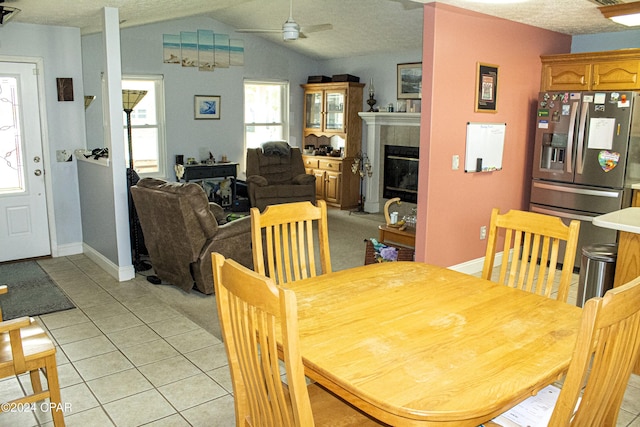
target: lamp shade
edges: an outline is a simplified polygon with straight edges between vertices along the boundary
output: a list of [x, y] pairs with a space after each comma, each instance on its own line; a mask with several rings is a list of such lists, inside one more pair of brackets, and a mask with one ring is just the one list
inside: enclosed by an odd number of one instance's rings
[[138, 90], [122, 89], [123, 109], [126, 111], [132, 111], [135, 107], [142, 99], [148, 92], [144, 90]]
[[640, 0], [635, 2], [625, 3], [603, 6], [598, 8], [604, 17], [610, 19], [615, 22], [628, 26], [640, 26]]
[[95, 100], [96, 96], [90, 95], [86, 95], [85, 94], [84, 99], [85, 110], [89, 107], [94, 100]]

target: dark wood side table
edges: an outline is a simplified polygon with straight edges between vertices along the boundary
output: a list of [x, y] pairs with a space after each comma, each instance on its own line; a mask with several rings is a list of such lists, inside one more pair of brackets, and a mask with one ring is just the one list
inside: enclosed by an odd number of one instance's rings
[[210, 178], [223, 178], [232, 177], [232, 197], [231, 204], [236, 198], [236, 189], [237, 171], [238, 163], [228, 162], [230, 163], [217, 163], [210, 165], [184, 165], [184, 174], [182, 178], [185, 182]]
[[411, 248], [415, 248], [415, 229], [411, 228], [407, 228], [403, 230], [383, 224], [378, 227], [379, 231], [379, 239], [380, 243], [390, 243]]

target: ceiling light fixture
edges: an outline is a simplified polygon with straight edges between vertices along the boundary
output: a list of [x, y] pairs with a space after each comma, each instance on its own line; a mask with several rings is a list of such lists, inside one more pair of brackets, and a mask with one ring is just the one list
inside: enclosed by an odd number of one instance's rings
[[[21, 11], [20, 9], [13, 7], [4, 6], [0, 5], [0, 25], [2, 25], [9, 21], [12, 18], [18, 13]], [[1, 1], [0, 1], [1, 4], [3, 2]]]
[[613, 4], [615, 5], [602, 6], [598, 8], [604, 17], [610, 19], [615, 22], [627, 26], [640, 26], [640, 2], [630, 2], [632, 3]]

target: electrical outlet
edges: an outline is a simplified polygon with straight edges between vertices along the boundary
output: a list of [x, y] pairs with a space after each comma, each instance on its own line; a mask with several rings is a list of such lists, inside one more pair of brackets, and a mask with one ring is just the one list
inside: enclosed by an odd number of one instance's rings
[[487, 227], [485, 226], [481, 226], [480, 229], [480, 240], [482, 240], [486, 239], [487, 229]]

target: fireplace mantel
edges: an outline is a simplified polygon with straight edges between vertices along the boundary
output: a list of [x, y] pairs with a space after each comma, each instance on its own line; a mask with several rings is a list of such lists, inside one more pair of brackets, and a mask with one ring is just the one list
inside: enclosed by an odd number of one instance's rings
[[371, 178], [366, 178], [366, 196], [364, 206], [364, 211], [373, 213], [381, 211], [384, 204], [381, 188], [382, 188], [383, 146], [386, 145], [386, 141], [381, 141], [381, 126], [420, 126], [421, 113], [396, 113], [374, 112], [358, 112], [359, 115], [367, 126], [367, 146], [363, 148], [371, 163], [373, 173]]
[[373, 125], [406, 126], [419, 126], [420, 124], [421, 113], [396, 113], [374, 112], [358, 112], [359, 115], [368, 126]]

